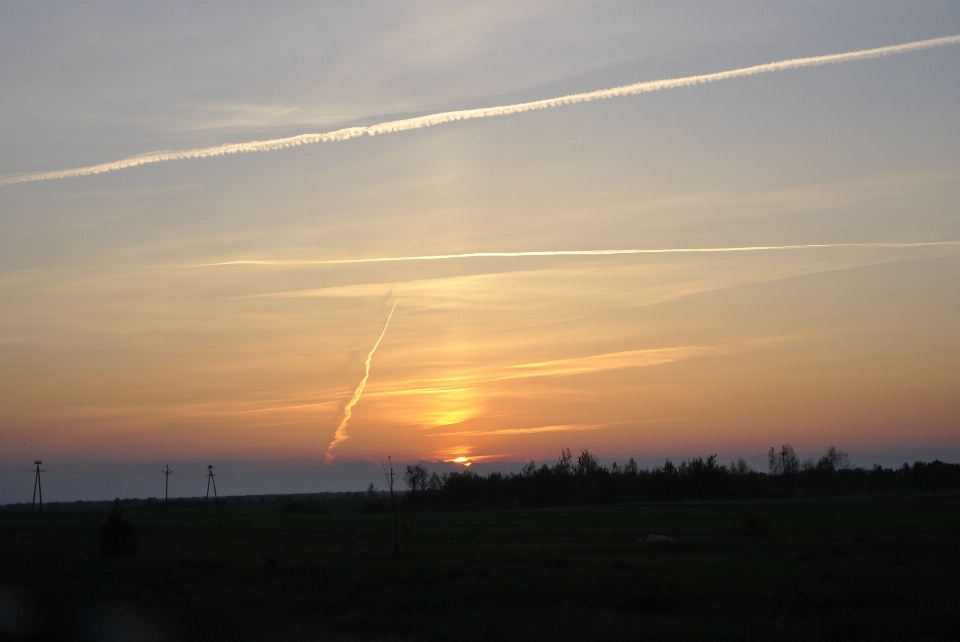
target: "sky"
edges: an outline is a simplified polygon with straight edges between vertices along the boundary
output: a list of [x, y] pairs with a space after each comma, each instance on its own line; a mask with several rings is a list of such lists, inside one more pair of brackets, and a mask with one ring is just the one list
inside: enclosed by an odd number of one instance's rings
[[233, 472], [247, 493], [296, 490], [362, 488], [379, 478], [381, 460], [472, 463], [478, 471], [555, 458], [562, 447], [587, 448], [606, 461], [719, 455], [721, 462], [743, 456], [760, 468], [767, 448], [787, 444], [812, 457], [834, 444], [865, 465], [919, 458], [960, 459], [960, 42], [517, 113], [275, 150], [166, 161], [90, 175], [23, 181], [38, 174], [93, 166], [146, 154], [321, 133], [460, 110], [510, 105], [623, 86], [960, 35], [960, 5], [954, 2], [684, 2], [661, 2], [138, 4], [1, 3], [0, 11], [0, 502], [29, 500], [31, 461], [43, 459], [52, 499], [131, 497], [162, 486], [161, 465], [172, 460], [184, 472], [177, 494], [202, 494], [205, 462]]

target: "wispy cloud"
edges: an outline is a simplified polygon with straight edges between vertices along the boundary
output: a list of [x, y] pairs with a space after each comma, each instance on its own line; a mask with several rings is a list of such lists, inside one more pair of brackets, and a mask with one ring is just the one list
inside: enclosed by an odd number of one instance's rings
[[442, 437], [469, 436], [478, 437], [534, 434], [560, 432], [588, 431], [597, 430], [617, 425], [656, 424], [684, 421], [680, 418], [667, 418], [665, 419], [656, 419], [621, 421], [598, 423], [563, 424], [521, 428], [511, 428], [491, 430], [458, 431], [454, 432], [432, 433], [429, 437]]
[[463, 431], [439, 433], [433, 433], [428, 436], [435, 437], [470, 436], [476, 437], [531, 434], [557, 432], [580, 431], [587, 431], [600, 429], [612, 424], [595, 423], [597, 424], [569, 424], [544, 426], [524, 428], [502, 429], [487, 431]]
[[591, 356], [509, 366], [508, 373], [498, 378], [503, 379], [550, 376], [567, 376], [627, 368], [651, 366], [703, 355], [713, 351], [713, 348], [698, 346], [684, 346], [667, 348], [628, 351], [595, 355]]
[[371, 136], [411, 130], [464, 120], [502, 116], [581, 103], [684, 87], [773, 72], [869, 59], [952, 45], [960, 44], [960, 35], [956, 35], [890, 46], [844, 53], [794, 59], [707, 74], [643, 82], [606, 89], [517, 104], [445, 112], [364, 126], [346, 128], [324, 133], [312, 133], [283, 138], [222, 145], [179, 151], [157, 151], [107, 163], [71, 169], [0, 176], [0, 185], [86, 176], [168, 161], [206, 158], [241, 153], [272, 151], [309, 144], [343, 141], [366, 135]]
[[476, 385], [529, 378], [573, 376], [620, 369], [653, 366], [705, 355], [716, 351], [715, 348], [700, 346], [681, 346], [609, 353], [542, 362], [519, 364], [496, 368], [488, 368], [481, 371], [440, 378], [414, 381], [407, 380], [396, 384], [380, 384], [372, 396], [386, 396], [420, 394], [436, 394]]

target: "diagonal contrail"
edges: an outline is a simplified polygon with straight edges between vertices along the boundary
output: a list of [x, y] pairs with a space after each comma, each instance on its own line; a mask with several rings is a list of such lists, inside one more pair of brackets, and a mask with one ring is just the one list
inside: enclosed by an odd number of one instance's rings
[[770, 246], [752, 246], [697, 248], [623, 249], [535, 251], [505, 252], [484, 252], [392, 257], [382, 257], [329, 260], [244, 259], [186, 266], [191, 268], [248, 265], [278, 266], [323, 265], [442, 260], [481, 258], [548, 257], [553, 256], [596, 256], [648, 254], [725, 253], [817, 249], [853, 248], [902, 249], [947, 246], [960, 246], [960, 241], [935, 241], [933, 242], [887, 243], [856, 243], [810, 244]]
[[330, 463], [333, 459], [332, 450], [338, 445], [349, 438], [346, 431], [348, 423], [352, 415], [352, 409], [359, 400], [369, 377], [372, 358], [376, 350], [384, 336], [393, 313], [400, 298], [398, 298], [390, 312], [382, 332], [369, 353], [365, 362], [365, 374], [356, 389], [351, 399], [346, 406], [344, 412], [344, 416], [337, 428], [333, 439], [328, 448], [325, 458], [326, 463]]
[[203, 158], [247, 152], [270, 151], [310, 144], [341, 141], [365, 135], [370, 136], [422, 128], [455, 121], [507, 115], [579, 103], [701, 84], [771, 72], [874, 58], [951, 45], [960, 44], [960, 35], [956, 35], [845, 53], [793, 59], [709, 74], [643, 82], [606, 89], [511, 105], [445, 112], [366, 126], [346, 128], [324, 133], [312, 133], [277, 139], [230, 144], [180, 151], [158, 151], [107, 163], [71, 169], [0, 176], [0, 185], [92, 175], [166, 161]]

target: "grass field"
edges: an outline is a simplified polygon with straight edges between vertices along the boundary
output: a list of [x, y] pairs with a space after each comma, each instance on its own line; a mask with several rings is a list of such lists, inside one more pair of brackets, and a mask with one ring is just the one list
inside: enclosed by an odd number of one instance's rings
[[[222, 504], [183, 503], [126, 508], [123, 516], [136, 525], [139, 547], [134, 557], [106, 558], [97, 551], [96, 532], [108, 509], [48, 510], [42, 515], [11, 511], [0, 513], [0, 627], [6, 639], [175, 639], [244, 640], [271, 639], [563, 640], [623, 639], [680, 640], [869, 640], [960, 639], [960, 495], [940, 495], [741, 502], [657, 504], [612, 507], [414, 514], [398, 563], [394, 556], [392, 515], [357, 515], [350, 506], [336, 505], [328, 515], [284, 513], [277, 504]], [[639, 539], [652, 532], [677, 541], [647, 544]]]

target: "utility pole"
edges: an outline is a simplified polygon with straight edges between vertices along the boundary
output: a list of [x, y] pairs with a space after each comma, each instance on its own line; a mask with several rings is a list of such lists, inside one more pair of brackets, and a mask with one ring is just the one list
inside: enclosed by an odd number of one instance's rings
[[41, 471], [40, 466], [42, 462], [39, 460], [35, 460], [36, 470], [35, 484], [33, 498], [32, 510], [33, 512], [36, 502], [38, 493], [39, 491], [40, 507], [40, 512], [42, 515], [42, 494], [41, 479], [40, 475]]
[[391, 502], [394, 519], [394, 535], [395, 553], [398, 563], [400, 559], [399, 542], [398, 515], [394, 492], [394, 474], [391, 457], [388, 455], [389, 471], [384, 468], [384, 474], [385, 480], [389, 486]]
[[165, 476], [165, 507], [168, 501], [168, 496], [169, 476], [173, 471], [169, 470], [169, 466], [167, 463], [165, 471], [162, 471]]
[[217, 507], [217, 511], [219, 514], [219, 507], [216, 488], [214, 479], [215, 475], [213, 472], [213, 466], [208, 464], [208, 473], [207, 477], [208, 483], [207, 489], [206, 500], [204, 501], [209, 501], [209, 495], [211, 484], [212, 484], [214, 492], [215, 498], [215, 503]]

